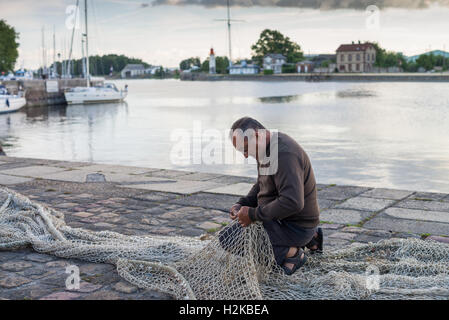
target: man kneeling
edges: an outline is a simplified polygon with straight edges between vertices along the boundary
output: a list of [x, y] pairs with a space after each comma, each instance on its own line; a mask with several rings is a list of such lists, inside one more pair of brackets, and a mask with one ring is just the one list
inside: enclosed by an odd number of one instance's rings
[[[231, 219], [238, 219], [239, 224], [235, 224], [231, 228], [239, 228], [246, 227], [256, 221], [262, 221], [263, 225], [269, 236], [277, 264], [282, 266], [286, 274], [291, 275], [306, 262], [307, 258], [303, 249], [308, 248], [311, 253], [321, 253], [323, 245], [323, 234], [321, 228], [317, 228], [319, 221], [319, 210], [316, 183], [310, 160], [304, 150], [291, 138], [287, 135], [279, 132], [271, 132], [256, 120], [248, 117], [244, 117], [236, 121], [232, 126], [230, 134], [234, 147], [243, 154], [245, 158], [253, 157], [257, 160], [258, 174], [258, 179], [246, 197], [242, 197], [230, 210]], [[237, 230], [227, 230], [219, 236], [222, 246], [227, 235], [236, 234]]]

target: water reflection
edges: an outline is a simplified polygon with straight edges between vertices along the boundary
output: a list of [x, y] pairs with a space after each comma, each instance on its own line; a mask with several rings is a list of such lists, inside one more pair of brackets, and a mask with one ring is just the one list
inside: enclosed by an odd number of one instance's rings
[[339, 98], [358, 98], [375, 97], [376, 95], [376, 93], [372, 91], [368, 90], [345, 90], [341, 91], [338, 91], [335, 95]]
[[258, 98], [258, 102], [259, 101], [262, 103], [290, 103], [299, 100], [300, 96], [298, 95], [291, 95], [287, 96], [278, 96], [266, 97], [262, 97]]

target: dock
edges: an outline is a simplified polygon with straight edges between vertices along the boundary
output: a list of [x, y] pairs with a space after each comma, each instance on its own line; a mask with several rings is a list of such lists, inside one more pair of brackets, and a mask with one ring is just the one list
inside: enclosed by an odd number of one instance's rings
[[[199, 237], [211, 237], [230, 222], [228, 210], [256, 182], [255, 178], [207, 173], [91, 163], [0, 156], [0, 186], [5, 186], [32, 199], [64, 213], [66, 223], [73, 228], [83, 228], [96, 231], [107, 230], [129, 235], [155, 235]], [[449, 194], [327, 184], [318, 184], [318, 199], [321, 212], [320, 218], [325, 237], [324, 250], [334, 250], [358, 243], [376, 242], [380, 240], [394, 238], [418, 238], [449, 243]], [[170, 299], [167, 295], [149, 290], [139, 289], [120, 278], [112, 265], [90, 263], [77, 260], [69, 260], [35, 252], [31, 249], [14, 251], [0, 251], [0, 299], [108, 299]], [[76, 265], [80, 268], [81, 279], [80, 290], [66, 291], [65, 283], [67, 276], [65, 272], [67, 265]]]
[[[66, 90], [75, 87], [82, 87], [86, 86], [86, 79], [50, 79], [46, 80], [34, 79], [32, 80], [20, 80], [2, 81], [2, 84], [6, 86], [10, 93], [16, 94], [19, 92], [19, 88], [23, 89], [27, 103], [25, 107], [31, 107], [53, 105], [65, 105], [66, 103], [64, 92]], [[90, 80], [93, 86], [102, 84], [103, 80]]]

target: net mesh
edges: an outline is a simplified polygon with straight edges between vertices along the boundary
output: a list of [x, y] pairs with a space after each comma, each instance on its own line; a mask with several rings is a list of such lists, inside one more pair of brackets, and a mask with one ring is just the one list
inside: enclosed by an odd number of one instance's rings
[[66, 226], [62, 213], [33, 201], [7, 188], [0, 188], [0, 250], [12, 250], [31, 246], [34, 250], [64, 258], [76, 258], [91, 262], [115, 264], [120, 276], [138, 287], [160, 291], [180, 299], [449, 299], [449, 245], [420, 239], [393, 239], [367, 244], [354, 244], [346, 248], [317, 255], [311, 255], [305, 265], [291, 276], [287, 276], [281, 268], [276, 264], [268, 236], [262, 225], [257, 223], [233, 233], [232, 223], [224, 228], [226, 232], [207, 240], [185, 237], [151, 236], [130, 236], [108, 231], [97, 232]]

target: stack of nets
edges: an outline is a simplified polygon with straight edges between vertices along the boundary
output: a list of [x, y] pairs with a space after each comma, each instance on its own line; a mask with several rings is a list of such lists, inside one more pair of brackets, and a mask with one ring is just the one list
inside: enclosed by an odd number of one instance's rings
[[253, 224], [237, 234], [223, 233], [218, 237], [203, 241], [195, 238], [158, 236], [130, 236], [108, 231], [95, 232], [67, 226], [62, 213], [41, 205], [6, 188], [0, 190], [0, 250], [12, 250], [31, 246], [35, 251], [66, 258], [76, 258], [92, 262], [115, 264], [120, 276], [139, 287], [167, 293], [178, 299], [449, 299], [449, 245], [416, 239], [398, 239], [386, 240], [376, 243], [353, 245], [341, 250], [311, 256], [305, 266], [291, 276], [286, 276], [281, 268], [276, 264], [268, 236], [261, 224]]

